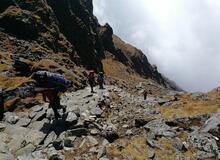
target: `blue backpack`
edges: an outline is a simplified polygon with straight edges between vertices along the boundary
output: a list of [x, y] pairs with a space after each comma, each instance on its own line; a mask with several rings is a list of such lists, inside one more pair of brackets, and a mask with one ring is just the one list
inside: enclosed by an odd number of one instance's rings
[[63, 76], [59, 74], [50, 72], [48, 71], [38, 71], [34, 73], [33, 78], [34, 79], [37, 81], [40, 86], [47, 87], [61, 87], [59, 86], [67, 88], [70, 84], [70, 81], [68, 80]]

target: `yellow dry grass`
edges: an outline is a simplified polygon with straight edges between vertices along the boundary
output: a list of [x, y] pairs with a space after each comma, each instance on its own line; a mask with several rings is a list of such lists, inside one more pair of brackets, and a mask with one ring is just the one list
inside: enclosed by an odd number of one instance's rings
[[12, 77], [8, 78], [1, 76], [0, 77], [0, 86], [5, 89], [8, 90], [13, 90], [17, 88], [25, 83], [30, 82], [34, 81], [30, 79], [31, 78], [23, 77]]
[[105, 74], [115, 78], [116, 79], [130, 81], [144, 81], [139, 75], [134, 73], [131, 69], [118, 61], [115, 60], [111, 57], [106, 57], [106, 58], [102, 60], [103, 67]]
[[160, 112], [164, 115], [164, 117], [168, 119], [172, 119], [176, 117], [176, 116], [181, 117], [193, 117], [195, 116], [208, 114], [217, 112], [217, 111], [219, 108], [220, 100], [208, 100], [210, 101], [196, 100], [192, 99], [189, 94], [183, 94], [178, 101], [169, 106], [158, 106], [157, 105], [156, 110]]
[[[137, 137], [133, 137], [131, 140], [127, 139], [121, 139], [114, 143], [114, 144], [110, 144], [107, 148], [107, 154], [110, 159], [116, 157], [120, 159], [127, 158], [129, 157], [135, 160], [140, 160], [147, 159], [148, 157], [148, 147], [146, 143], [146, 139], [142, 136], [135, 136]], [[116, 145], [116, 144], [120, 144], [121, 148]]]
[[[175, 160], [177, 156], [177, 154], [175, 149], [173, 145], [176, 142], [165, 138], [161, 138], [159, 139], [158, 139], [157, 143], [158, 143], [163, 147], [162, 151], [161, 149], [156, 149], [155, 152], [156, 157], [160, 159], [167, 160]], [[194, 152], [192, 148], [190, 148], [187, 152], [183, 153], [182, 154], [183, 157], [187, 159], [193, 159], [193, 152]]]

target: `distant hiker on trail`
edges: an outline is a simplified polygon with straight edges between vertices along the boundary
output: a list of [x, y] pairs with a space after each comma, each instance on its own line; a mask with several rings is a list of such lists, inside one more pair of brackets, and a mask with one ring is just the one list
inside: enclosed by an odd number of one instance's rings
[[46, 98], [48, 98], [49, 102], [49, 107], [51, 107], [53, 109], [55, 116], [56, 119], [61, 118], [60, 114], [58, 113], [58, 109], [63, 109], [63, 113], [65, 112], [65, 108], [60, 104], [60, 100], [59, 93], [61, 92], [65, 92], [70, 85], [71, 84], [69, 80], [66, 79], [66, 78], [59, 74], [50, 72], [48, 71], [37, 71], [31, 75], [31, 79], [32, 77], [37, 83], [37, 87], [36, 92], [39, 92], [43, 94], [43, 98], [45, 102]]
[[144, 100], [146, 100], [149, 93], [150, 94], [151, 94], [151, 90], [147, 91], [149, 90], [144, 90], [143, 94], [144, 96]]
[[4, 112], [4, 102], [3, 95], [3, 91], [0, 87], [0, 122], [3, 118]]
[[99, 88], [102, 89], [104, 89], [103, 85], [104, 83], [104, 76], [103, 72], [99, 72], [97, 79], [98, 85], [99, 83]]
[[93, 70], [90, 70], [88, 76], [88, 82], [91, 88], [91, 93], [94, 93], [93, 87], [95, 86], [95, 75], [93, 74], [95, 74]]

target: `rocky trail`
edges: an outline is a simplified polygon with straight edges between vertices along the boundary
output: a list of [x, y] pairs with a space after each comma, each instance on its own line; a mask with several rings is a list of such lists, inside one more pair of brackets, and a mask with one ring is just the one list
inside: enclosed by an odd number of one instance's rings
[[[36, 160], [43, 159], [47, 160], [78, 159], [99, 159], [103, 160], [114, 159], [193, 159], [218, 159], [220, 156], [218, 147], [219, 143], [219, 133], [218, 126], [220, 123], [219, 119], [220, 111], [212, 115], [202, 119], [206, 122], [201, 126], [189, 126], [184, 128], [182, 124], [188, 124], [195, 119], [179, 118], [171, 121], [166, 120], [162, 114], [155, 109], [158, 104], [171, 103], [160, 97], [151, 96], [145, 101], [142, 96], [132, 95], [121, 88], [116, 86], [107, 85], [103, 91], [95, 87], [95, 93], [91, 95], [89, 87], [84, 89], [62, 95], [61, 101], [62, 105], [66, 106], [66, 113], [62, 114], [62, 119], [54, 120], [53, 110], [49, 107], [47, 103], [35, 106], [28, 112], [6, 112], [4, 119], [0, 124], [0, 159], [9, 160], [17, 159], [18, 160]], [[171, 91], [173, 95], [177, 95], [181, 93]]]

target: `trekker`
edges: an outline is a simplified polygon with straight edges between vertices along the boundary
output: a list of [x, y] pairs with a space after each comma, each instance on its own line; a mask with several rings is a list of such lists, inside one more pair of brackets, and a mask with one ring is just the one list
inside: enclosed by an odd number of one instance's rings
[[147, 95], [152, 93], [150, 92], [152, 91], [148, 90], [150, 91], [146, 90], [143, 92], [144, 98], [145, 101], [147, 99]]
[[0, 122], [3, 118], [4, 112], [4, 105], [3, 92], [2, 88], [0, 88]]
[[43, 94], [43, 98], [45, 102], [46, 98], [49, 100], [49, 107], [51, 107], [53, 109], [55, 116], [56, 119], [61, 118], [60, 113], [59, 115], [58, 109], [63, 109], [63, 113], [66, 111], [64, 107], [60, 104], [60, 100], [59, 93], [61, 92], [65, 92], [70, 85], [71, 84], [69, 80], [66, 79], [66, 78], [59, 74], [47, 71], [38, 71], [34, 73], [33, 73], [31, 77], [32, 78], [37, 82], [37, 87], [36, 92], [39, 92]]
[[88, 76], [88, 82], [91, 88], [91, 93], [95, 93], [94, 92], [93, 88], [95, 84], [95, 78], [94, 71], [92, 70], [90, 70]]
[[104, 83], [104, 76], [103, 72], [99, 72], [97, 79], [98, 85], [99, 83], [99, 88], [102, 89], [104, 89], [103, 85]]

